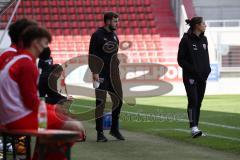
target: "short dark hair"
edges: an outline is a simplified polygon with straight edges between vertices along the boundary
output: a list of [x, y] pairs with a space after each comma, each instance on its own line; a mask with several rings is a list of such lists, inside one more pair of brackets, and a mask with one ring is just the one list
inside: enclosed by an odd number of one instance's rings
[[203, 22], [203, 17], [194, 17], [190, 19], [186, 19], [185, 22], [189, 25], [191, 29], [194, 29], [196, 24], [199, 24]]
[[51, 34], [47, 31], [48, 30], [42, 27], [36, 26], [30, 26], [24, 30], [21, 36], [21, 38], [23, 45], [24, 48], [30, 47], [31, 43], [36, 39], [43, 38], [47, 38], [49, 42], [49, 44], [52, 40]]
[[54, 64], [51, 69], [53, 73], [59, 73], [63, 72], [63, 67], [59, 64]]
[[38, 25], [36, 21], [28, 20], [30, 19], [22, 18], [24, 19], [20, 19], [10, 25], [9, 30], [9, 32], [8, 32], [12, 43], [18, 44], [19, 39], [22, 32], [28, 27], [32, 25], [38, 26], [36, 25]]
[[104, 14], [104, 22], [105, 24], [108, 20], [112, 20], [114, 18], [118, 18], [119, 17], [118, 13], [110, 11], [106, 12]]

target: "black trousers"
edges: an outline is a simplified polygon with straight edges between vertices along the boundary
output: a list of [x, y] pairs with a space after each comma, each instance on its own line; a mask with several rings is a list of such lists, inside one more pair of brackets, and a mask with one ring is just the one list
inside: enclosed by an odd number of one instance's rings
[[197, 126], [198, 126], [200, 114], [200, 110], [202, 102], [202, 101], [204, 97], [206, 86], [206, 82], [197, 81], [193, 80], [191, 80], [188, 78], [183, 78], [183, 80], [185, 88], [187, 95], [188, 101], [188, 105], [187, 109], [189, 122], [190, 127]]
[[113, 80], [104, 77], [104, 79], [103, 83], [100, 84], [99, 88], [95, 89], [96, 101], [95, 120], [96, 118], [96, 129], [98, 132], [102, 132], [103, 130], [103, 116], [106, 100], [107, 93], [110, 95], [112, 103], [112, 123], [111, 130], [114, 131], [119, 129], [119, 117], [122, 105], [122, 97], [123, 99], [122, 88], [120, 78], [119, 76]]

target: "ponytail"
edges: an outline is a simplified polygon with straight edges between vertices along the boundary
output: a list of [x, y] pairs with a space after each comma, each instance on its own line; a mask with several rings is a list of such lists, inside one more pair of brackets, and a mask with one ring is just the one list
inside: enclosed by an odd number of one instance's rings
[[203, 18], [201, 17], [194, 17], [190, 19], [187, 19], [185, 20], [186, 24], [190, 26], [190, 29], [194, 29], [195, 25], [198, 24], [202, 23], [203, 22]]

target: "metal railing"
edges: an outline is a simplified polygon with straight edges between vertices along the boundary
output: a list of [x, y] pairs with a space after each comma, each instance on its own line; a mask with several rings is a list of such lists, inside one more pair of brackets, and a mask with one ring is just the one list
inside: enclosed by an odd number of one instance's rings
[[206, 23], [208, 27], [240, 27], [240, 20], [207, 20]]

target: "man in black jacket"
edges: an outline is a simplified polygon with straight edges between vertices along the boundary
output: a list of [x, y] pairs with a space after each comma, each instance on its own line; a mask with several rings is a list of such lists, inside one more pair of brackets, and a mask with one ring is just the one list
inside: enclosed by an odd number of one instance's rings
[[69, 99], [59, 93], [58, 92], [57, 86], [57, 82], [63, 71], [63, 69], [61, 65], [57, 64], [53, 64], [53, 59], [51, 56], [51, 51], [49, 47], [46, 48], [45, 48], [39, 58], [38, 67], [40, 71], [41, 69], [41, 73], [40, 75], [38, 89], [39, 87], [39, 96], [41, 97], [45, 97], [45, 99], [46, 103], [51, 104], [55, 104], [63, 102]]
[[119, 41], [115, 31], [117, 29], [118, 21], [118, 14], [113, 12], [106, 12], [104, 15], [104, 21], [105, 25], [99, 28], [93, 33], [90, 41], [89, 54], [89, 67], [92, 73], [93, 79], [93, 83], [100, 83], [100, 85], [96, 87], [95, 91], [96, 99], [96, 109], [95, 114], [96, 122], [97, 138], [97, 142], [106, 142], [107, 140], [103, 133], [103, 114], [105, 106], [107, 92], [110, 94], [113, 105], [112, 108], [112, 124], [110, 134], [119, 140], [124, 140], [124, 138], [119, 131], [119, 117], [122, 104], [122, 96], [123, 98], [121, 82], [119, 72], [119, 60], [117, 56]]
[[187, 93], [188, 101], [188, 115], [191, 131], [192, 129], [192, 137], [194, 138], [198, 137], [202, 135], [202, 131], [198, 127], [199, 120], [200, 114], [200, 109], [202, 101], [204, 97], [206, 86], [206, 82], [209, 75], [211, 71], [209, 60], [208, 45], [207, 39], [204, 34], [206, 27], [202, 17], [194, 17], [190, 20], [186, 20], [186, 23], [190, 25], [190, 28], [187, 33], [184, 34], [179, 45], [178, 56], [178, 64], [182, 67], [183, 71], [183, 80], [185, 88]]

